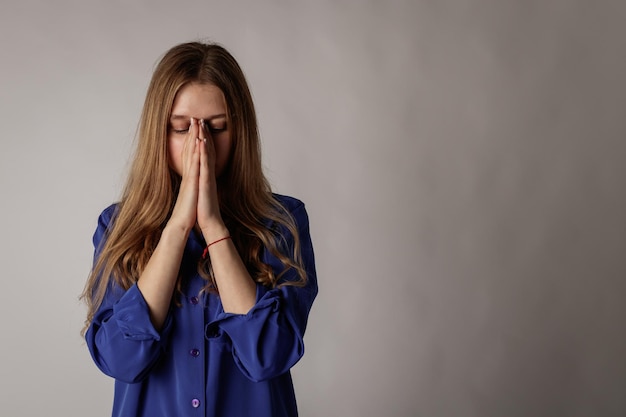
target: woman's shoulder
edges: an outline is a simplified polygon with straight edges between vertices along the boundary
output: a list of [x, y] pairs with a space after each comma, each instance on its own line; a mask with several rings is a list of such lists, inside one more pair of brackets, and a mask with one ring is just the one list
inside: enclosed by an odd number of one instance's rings
[[107, 207], [101, 212], [100, 216], [100, 220], [105, 220], [107, 224], [113, 217], [118, 209], [119, 203], [113, 203]]
[[288, 216], [292, 218], [295, 223], [295, 226], [300, 229], [307, 228], [309, 220], [307, 211], [306, 211], [304, 202], [295, 197], [278, 194], [273, 193], [274, 199], [280, 204], [282, 209]]
[[119, 203], [114, 203], [103, 209], [98, 218], [98, 229], [108, 229], [112, 224], [112, 222], [116, 215], [118, 211], [119, 207]]
[[290, 196], [273, 193], [274, 199], [278, 202], [288, 211], [292, 213], [304, 207], [304, 203], [300, 200], [294, 197]]
[[118, 202], [110, 205], [102, 211], [98, 218], [97, 226], [93, 236], [93, 242], [95, 247], [98, 248], [100, 244], [112, 226], [113, 220], [117, 212], [118, 208]]

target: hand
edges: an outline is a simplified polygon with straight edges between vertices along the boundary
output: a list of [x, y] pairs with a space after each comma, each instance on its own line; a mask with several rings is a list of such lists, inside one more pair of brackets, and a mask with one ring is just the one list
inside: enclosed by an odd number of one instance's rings
[[199, 130], [198, 121], [192, 118], [187, 136], [184, 140], [184, 145], [182, 151], [182, 160], [183, 162], [181, 183], [178, 195], [172, 214], [168, 223], [183, 228], [183, 230], [190, 231], [196, 224], [198, 201], [198, 195], [200, 171], [200, 148], [204, 146], [198, 138]]
[[198, 224], [207, 242], [213, 241], [222, 237], [228, 234], [222, 219], [219, 206], [215, 168], [216, 155], [214, 143], [209, 131], [205, 126], [204, 121], [201, 121], [199, 135], [200, 140], [199, 145], [199, 182], [197, 212], [197, 218]]

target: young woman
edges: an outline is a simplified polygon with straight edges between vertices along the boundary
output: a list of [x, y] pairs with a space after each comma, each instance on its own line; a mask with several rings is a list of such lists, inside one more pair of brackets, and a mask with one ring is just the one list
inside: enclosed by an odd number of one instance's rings
[[141, 117], [136, 155], [120, 202], [102, 211], [94, 237], [95, 261], [83, 295], [88, 307], [85, 336], [91, 355], [102, 372], [116, 379], [113, 416], [274, 416], [294, 416], [298, 413], [289, 369], [304, 355], [303, 337], [310, 309], [318, 290], [307, 215], [302, 201], [272, 193], [262, 171], [257, 125], [251, 95], [239, 65], [223, 47], [214, 44], [188, 43], [171, 48], [163, 57], [153, 74]]

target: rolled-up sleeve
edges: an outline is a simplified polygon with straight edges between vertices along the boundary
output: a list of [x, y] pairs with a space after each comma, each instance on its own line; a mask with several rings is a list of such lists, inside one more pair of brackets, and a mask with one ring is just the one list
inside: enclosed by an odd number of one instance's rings
[[[92, 357], [97, 366], [106, 374], [118, 380], [129, 383], [134, 383], [142, 380], [146, 375], [165, 349], [165, 342], [171, 329], [171, 313], [167, 318], [161, 331], [157, 331], [152, 324], [147, 304], [136, 284], [125, 291], [111, 282], [102, 304], [96, 313], [85, 335], [87, 344]], [[94, 235], [94, 244], [96, 249], [94, 259], [98, 258], [102, 241], [105, 237], [107, 228], [111, 220], [113, 210], [111, 206], [100, 215], [97, 229]]]
[[[313, 249], [309, 229], [308, 214], [300, 201], [291, 212], [295, 220], [300, 240], [302, 261], [307, 275], [307, 280], [305, 286], [283, 285], [272, 290], [257, 284], [257, 302], [247, 314], [242, 315], [220, 312], [214, 320], [206, 326], [206, 335], [209, 340], [217, 335], [222, 331], [226, 333], [232, 342], [232, 353], [236, 364], [245, 376], [254, 381], [261, 381], [281, 375], [288, 371], [304, 355], [304, 344], [303, 340], [309, 313], [318, 290]], [[277, 276], [285, 266], [266, 250], [262, 260], [272, 267]], [[295, 270], [291, 269], [281, 278], [281, 282], [299, 280]], [[293, 249], [293, 237], [283, 230], [288, 248]]]

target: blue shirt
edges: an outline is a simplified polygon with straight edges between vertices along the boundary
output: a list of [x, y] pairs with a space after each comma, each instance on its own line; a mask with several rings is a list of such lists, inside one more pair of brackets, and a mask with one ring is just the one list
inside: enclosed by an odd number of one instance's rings
[[[296, 400], [289, 370], [304, 354], [303, 338], [309, 312], [317, 292], [317, 282], [307, 214], [303, 203], [291, 197], [275, 195], [294, 217], [300, 238], [302, 257], [308, 280], [305, 287], [288, 286], [272, 289], [257, 284], [256, 304], [246, 315], [225, 313], [218, 295], [200, 291], [207, 282], [196, 273], [196, 265], [205, 243], [192, 232], [184, 250], [181, 272], [183, 281], [181, 306], [173, 305], [160, 333], [152, 326], [146, 302], [136, 284], [126, 291], [115, 285], [111, 285], [86, 334], [86, 341], [93, 359], [101, 371], [115, 379], [115, 392], [112, 416], [129, 417], [236, 416], [297, 416]], [[94, 236], [95, 258], [115, 211], [115, 204], [102, 212]], [[262, 260], [278, 274], [283, 270], [282, 263], [267, 251], [263, 251]], [[297, 280], [296, 272], [291, 270], [285, 274], [285, 280]], [[282, 229], [289, 245], [293, 247], [293, 237]]]

